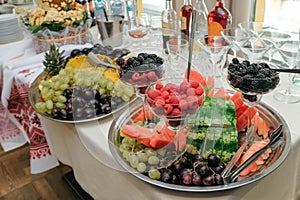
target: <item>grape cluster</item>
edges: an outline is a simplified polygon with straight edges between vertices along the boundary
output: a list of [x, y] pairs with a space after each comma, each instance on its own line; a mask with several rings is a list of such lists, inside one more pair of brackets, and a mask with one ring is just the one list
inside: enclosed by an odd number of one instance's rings
[[81, 119], [87, 119], [106, 114], [111, 113], [112, 110], [131, 100], [135, 93], [134, 88], [121, 82], [114, 82], [110, 79], [103, 76], [99, 71], [79, 69], [75, 69], [71, 67], [67, 67], [60, 70], [59, 74], [50, 78], [52, 79], [41, 80], [40, 84], [42, 101], [36, 103], [35, 107], [39, 113], [50, 115], [53, 118], [66, 120]]
[[156, 66], [159, 66], [163, 64], [164, 62], [163, 58], [162, 58], [155, 54], [141, 53], [140, 53], [135, 57], [131, 57], [126, 60], [122, 57], [119, 57], [116, 61], [116, 63], [120, 66], [122, 70], [121, 75], [127, 74], [128, 71], [131, 76], [133, 72], [138, 71], [144, 71], [144, 72], [152, 70], [158, 75], [162, 74], [161, 73], [161, 69], [160, 69]]
[[273, 89], [277, 86], [280, 80], [279, 78], [279, 74], [275, 71], [270, 68], [268, 64], [264, 63], [250, 63], [249, 61], [245, 60], [241, 62], [236, 58], [234, 58], [228, 67], [228, 75], [227, 77], [229, 82], [234, 88], [238, 88], [240, 90], [244, 93], [264, 94]]
[[[153, 179], [172, 184], [194, 186], [208, 186], [223, 185], [223, 181], [221, 174], [225, 167], [225, 165], [217, 154], [211, 153], [205, 158], [200, 154], [193, 155], [186, 152], [178, 158], [178, 156], [172, 148], [156, 150], [146, 147], [136, 140], [124, 136], [119, 147], [119, 149], [123, 157], [129, 164], [133, 168], [147, 176]], [[177, 161], [173, 160], [177, 158]]]
[[182, 157], [169, 167], [161, 170], [162, 175], [161, 181], [163, 182], [182, 185], [197, 186], [208, 186], [223, 185], [223, 180], [221, 174], [225, 167], [225, 165], [217, 154], [209, 154], [207, 158], [205, 158], [200, 154], [193, 155], [185, 153]]
[[120, 49], [117, 48], [113, 49], [113, 47], [108, 45], [106, 46], [100, 45], [102, 44], [97, 43], [92, 47], [91, 48], [75, 49], [72, 50], [68, 59], [73, 58], [77, 56], [84, 55], [88, 55], [91, 51], [95, 54], [98, 54], [105, 55], [113, 60], [126, 55], [131, 52], [127, 49], [126, 48]]

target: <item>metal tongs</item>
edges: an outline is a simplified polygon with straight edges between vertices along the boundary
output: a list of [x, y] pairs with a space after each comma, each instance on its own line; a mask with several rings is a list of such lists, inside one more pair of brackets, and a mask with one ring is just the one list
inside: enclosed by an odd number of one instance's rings
[[112, 68], [118, 70], [121, 68], [117, 65], [114, 65], [110, 63], [106, 62], [103, 61], [98, 58], [97, 55], [96, 55], [92, 52], [90, 52], [87, 56], [87, 61], [91, 64], [97, 66], [101, 66], [109, 68]]
[[258, 151], [256, 152], [248, 159], [234, 170], [232, 172], [231, 170], [233, 167], [237, 162], [241, 156], [245, 148], [248, 144], [247, 142], [242, 145], [235, 154], [222, 173], [224, 184], [229, 184], [233, 182], [238, 178], [239, 174], [249, 166], [261, 156], [266, 150], [270, 148], [274, 149], [275, 148], [280, 144], [282, 143], [282, 140], [280, 140], [282, 135], [282, 131], [283, 125], [280, 125], [278, 128], [273, 131], [270, 135], [270, 142], [264, 147]]

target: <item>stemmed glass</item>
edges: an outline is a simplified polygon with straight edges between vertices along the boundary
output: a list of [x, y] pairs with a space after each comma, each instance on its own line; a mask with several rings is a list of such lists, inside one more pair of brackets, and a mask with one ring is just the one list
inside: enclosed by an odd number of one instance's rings
[[237, 52], [241, 50], [241, 48], [240, 46], [244, 45], [249, 39], [249, 34], [248, 34], [242, 29], [238, 27], [236, 28], [227, 28], [222, 31], [221, 30], [221, 34], [224, 38], [231, 46], [231, 48], [233, 52], [233, 57], [236, 57]]
[[144, 41], [147, 36], [149, 32], [150, 26], [150, 16], [144, 13], [130, 19], [129, 24], [128, 35], [132, 38], [133, 42], [133, 45], [137, 46], [142, 42]]
[[185, 120], [188, 115], [196, 113], [199, 108], [203, 104], [205, 95], [204, 87], [196, 82], [190, 83], [183, 77], [174, 77], [172, 78], [165, 78], [158, 81], [152, 84], [147, 88], [146, 93], [146, 102], [151, 111], [161, 119], [163, 120], [168, 128], [169, 129], [176, 132], [186, 128], [186, 120]]
[[157, 81], [163, 77], [165, 70], [164, 58], [160, 56], [163, 52], [160, 53], [158, 49], [136, 49], [132, 51], [138, 54], [134, 57], [128, 58], [126, 63], [126, 68], [121, 66], [120, 80], [134, 87], [136, 92], [136, 96], [142, 100], [142, 110], [144, 118], [144, 125], [146, 126], [148, 119], [145, 110], [145, 92], [148, 86], [153, 83]]
[[223, 70], [227, 59], [228, 50], [230, 49], [230, 45], [225, 39], [223, 36], [204, 36], [197, 40], [197, 41], [201, 48], [202, 49], [209, 55], [209, 61], [211, 62], [212, 68], [212, 76], [216, 81], [216, 78], [222, 78], [223, 74]]
[[[280, 32], [277, 30], [271, 29], [273, 28], [267, 25], [263, 22], [242, 22], [244, 23], [239, 23], [239, 27], [253, 38], [259, 38], [266, 39], [267, 43], [266, 43], [268, 46], [271, 45], [268, 58], [270, 62], [271, 61], [273, 56], [277, 50], [275, 46], [275, 43], [280, 41], [284, 41], [290, 39], [291, 37], [291, 35], [287, 33], [281, 32]], [[261, 41], [264, 42], [264, 40]]]
[[257, 105], [260, 101], [263, 95], [270, 92], [278, 86], [280, 80], [279, 73], [271, 69], [269, 65], [265, 63], [251, 63], [247, 60], [240, 62], [236, 57], [228, 67], [227, 83], [235, 90], [242, 93], [243, 101], [249, 108], [248, 112], [247, 134], [251, 133], [251, 126], [252, 128], [251, 118], [253, 117], [253, 113], [251, 109]]
[[[289, 40], [285, 41], [281, 41], [276, 43], [276, 45], [277, 49], [283, 60], [288, 65], [290, 69], [297, 67], [299, 61], [297, 60], [297, 56], [299, 56], [300, 52], [300, 44], [299, 40]], [[296, 103], [300, 101], [300, 95], [299, 91], [293, 91], [292, 85], [293, 87], [292, 80], [293, 76], [289, 73], [288, 77], [288, 81], [287, 85], [285, 89], [278, 90], [274, 95], [275, 99], [281, 102], [288, 103]]]

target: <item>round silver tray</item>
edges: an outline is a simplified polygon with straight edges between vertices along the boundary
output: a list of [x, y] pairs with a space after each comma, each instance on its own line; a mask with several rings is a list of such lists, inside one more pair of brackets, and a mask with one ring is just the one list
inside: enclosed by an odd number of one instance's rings
[[[35, 111], [44, 117], [58, 122], [69, 123], [80, 123], [92, 121], [102, 119], [118, 112], [124, 108], [129, 105], [129, 103], [125, 103], [112, 111], [112, 112], [108, 114], [104, 114], [98, 115], [92, 118], [84, 119], [66, 120], [58, 119], [54, 118], [50, 115], [45, 114], [38, 111], [35, 106], [36, 103], [42, 101], [41, 94], [39, 88], [40, 81], [46, 77], [46, 73], [44, 72], [42, 72], [32, 83], [29, 89], [28, 95], [31, 106], [33, 107]], [[134, 96], [130, 102], [130, 103], [134, 101], [136, 99]]]
[[283, 124], [283, 134], [284, 144], [278, 147], [274, 150], [272, 154], [258, 172], [251, 176], [242, 180], [225, 185], [204, 187], [205, 186], [185, 186], [166, 183], [152, 179], [147, 176], [140, 173], [130, 166], [128, 162], [123, 159], [122, 155], [118, 149], [120, 142], [120, 138], [119, 131], [122, 126], [128, 122], [134, 114], [138, 112], [141, 108], [141, 102], [135, 101], [127, 112], [122, 113], [118, 119], [112, 123], [109, 132], [108, 139], [110, 150], [113, 156], [120, 165], [127, 171], [136, 177], [146, 182], [163, 188], [180, 191], [193, 192], [206, 192], [219, 191], [231, 189], [243, 186], [258, 180], [266, 176], [275, 170], [285, 159], [290, 149], [291, 143], [291, 138], [290, 131], [285, 121], [282, 116], [269, 106], [261, 102], [257, 107], [260, 114], [267, 124], [276, 128], [279, 124]]

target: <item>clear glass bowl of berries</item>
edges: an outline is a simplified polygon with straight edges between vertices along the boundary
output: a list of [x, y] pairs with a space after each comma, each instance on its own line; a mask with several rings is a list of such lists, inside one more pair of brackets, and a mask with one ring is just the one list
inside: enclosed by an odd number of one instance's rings
[[263, 62], [251, 63], [247, 60], [241, 61], [234, 57], [232, 61], [229, 65], [228, 68], [227, 80], [230, 86], [234, 89], [242, 93], [245, 101], [249, 106], [255, 106], [261, 99], [262, 95], [270, 92], [277, 87], [280, 81], [279, 74], [278, 72], [271, 68], [271, 64]]
[[139, 53], [135, 56], [133, 56], [126, 59], [121, 57], [117, 59], [117, 63], [121, 69], [119, 75], [121, 80], [126, 83], [131, 85], [137, 89], [137, 95], [143, 95], [146, 89], [150, 84], [155, 82], [162, 78], [165, 71], [164, 63], [164, 59], [158, 55], [154, 53]]
[[196, 113], [200, 106], [204, 103], [205, 93], [204, 87], [197, 82], [194, 81], [190, 82], [183, 78], [168, 78], [162, 79], [152, 84], [147, 88], [145, 98], [146, 96], [146, 104], [155, 115], [164, 120], [168, 128], [175, 131], [182, 129], [186, 127], [185, 120], [187, 115]]

